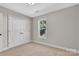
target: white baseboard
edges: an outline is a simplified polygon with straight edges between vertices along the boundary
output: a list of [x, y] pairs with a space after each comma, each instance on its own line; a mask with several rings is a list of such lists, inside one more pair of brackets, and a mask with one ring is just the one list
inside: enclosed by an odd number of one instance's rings
[[5, 48], [1, 50], [0, 51], [1, 52], [8, 50], [10, 48], [5, 47], [7, 48]]
[[30, 40], [28, 41], [26, 41], [18, 42], [18, 44], [14, 43], [16, 45], [11, 44], [13, 45], [9, 46], [9, 48], [17, 47], [18, 46], [31, 42]]
[[50, 44], [48, 43], [37, 41], [33, 41], [33, 42], [45, 45], [52, 47], [58, 48], [61, 49], [68, 51], [79, 53], [79, 50], [67, 48], [55, 45]]

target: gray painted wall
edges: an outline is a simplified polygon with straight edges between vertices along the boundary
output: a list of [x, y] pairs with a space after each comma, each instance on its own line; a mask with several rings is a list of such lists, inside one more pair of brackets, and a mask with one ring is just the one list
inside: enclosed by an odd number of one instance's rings
[[[33, 20], [33, 32], [32, 36], [33, 34], [33, 39], [34, 41], [38, 41], [39, 42], [40, 41], [46, 43], [52, 44], [53, 45], [57, 45], [58, 46], [67, 48], [72, 49], [77, 49], [78, 45], [79, 47], [77, 40], [79, 39], [78, 36], [79, 36], [78, 32], [79, 34], [78, 29], [79, 26], [77, 25], [79, 25], [77, 19], [78, 21], [77, 17], [78, 17], [77, 13], [77, 9], [78, 7], [77, 6], [73, 6], [73, 7], [66, 8], [62, 10], [50, 13], [50, 14], [43, 15], [35, 18]], [[39, 39], [38, 36], [38, 19], [42, 18], [43, 17], [47, 19], [48, 36], [48, 38], [46, 39]]]
[[79, 5], [77, 8], [77, 12], [78, 18], [77, 16], [78, 20], [78, 41], [77, 39], [78, 46], [77, 44], [78, 47], [77, 48], [79, 51]]

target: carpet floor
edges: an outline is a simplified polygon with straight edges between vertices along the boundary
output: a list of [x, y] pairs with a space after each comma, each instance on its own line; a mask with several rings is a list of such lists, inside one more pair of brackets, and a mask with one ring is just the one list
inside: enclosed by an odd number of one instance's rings
[[78, 54], [75, 52], [71, 52], [60, 49], [54, 48], [47, 46], [35, 43], [27, 43], [29, 44], [25, 44], [14, 48], [12, 48], [3, 52], [0, 52], [0, 56], [79, 56], [79, 54]]

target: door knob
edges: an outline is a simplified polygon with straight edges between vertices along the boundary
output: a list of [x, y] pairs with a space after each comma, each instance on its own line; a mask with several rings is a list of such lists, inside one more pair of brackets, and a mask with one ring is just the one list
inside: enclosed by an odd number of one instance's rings
[[0, 36], [2, 35], [1, 33]]
[[25, 34], [22, 32], [20, 32], [20, 34]]

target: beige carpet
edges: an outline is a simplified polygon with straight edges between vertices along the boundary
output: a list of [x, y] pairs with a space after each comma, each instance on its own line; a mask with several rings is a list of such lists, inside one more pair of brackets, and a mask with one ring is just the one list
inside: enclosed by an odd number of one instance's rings
[[10, 49], [6, 51], [0, 53], [1, 56], [78, 56], [79, 54], [73, 52], [69, 52], [61, 49], [53, 48], [43, 45], [35, 43], [30, 43], [28, 44], [22, 45], [15, 48]]

